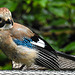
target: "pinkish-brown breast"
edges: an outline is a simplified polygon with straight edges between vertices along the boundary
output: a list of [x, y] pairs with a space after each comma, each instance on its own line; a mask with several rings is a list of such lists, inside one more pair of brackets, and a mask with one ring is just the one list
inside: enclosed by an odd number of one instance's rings
[[15, 38], [22, 40], [24, 36], [25, 37], [32, 38], [30, 37], [34, 36], [34, 33], [28, 28], [27, 27], [17, 23], [14, 23], [13, 28], [9, 30], [9, 31], [14, 39]]

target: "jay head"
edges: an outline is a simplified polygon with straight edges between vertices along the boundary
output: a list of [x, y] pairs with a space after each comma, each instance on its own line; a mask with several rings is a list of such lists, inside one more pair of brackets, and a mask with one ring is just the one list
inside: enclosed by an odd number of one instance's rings
[[11, 12], [9, 11], [10, 10], [4, 7], [3, 7], [1, 8], [0, 9], [0, 29], [9, 29], [13, 27], [12, 24], [13, 26], [13, 21]]

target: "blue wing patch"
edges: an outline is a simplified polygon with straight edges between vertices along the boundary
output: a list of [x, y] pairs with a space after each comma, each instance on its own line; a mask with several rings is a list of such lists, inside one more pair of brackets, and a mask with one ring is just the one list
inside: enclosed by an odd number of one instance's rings
[[32, 39], [26, 38], [24, 38], [23, 41], [21, 41], [17, 39], [13, 39], [14, 42], [18, 45], [20, 45], [25, 46], [29, 48], [34, 48], [35, 46], [29, 42], [32, 42]]

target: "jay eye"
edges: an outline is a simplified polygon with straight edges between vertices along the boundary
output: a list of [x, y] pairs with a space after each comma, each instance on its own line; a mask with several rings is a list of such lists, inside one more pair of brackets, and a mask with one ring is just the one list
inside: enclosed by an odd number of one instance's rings
[[5, 21], [0, 17], [0, 28], [4, 26], [5, 25]]
[[2, 23], [2, 18], [0, 18], [0, 23]]

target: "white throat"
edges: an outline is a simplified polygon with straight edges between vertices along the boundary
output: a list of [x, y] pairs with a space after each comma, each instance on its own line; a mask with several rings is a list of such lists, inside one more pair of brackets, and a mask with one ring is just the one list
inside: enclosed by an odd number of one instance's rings
[[13, 27], [12, 24], [6, 24], [1, 28], [5, 29], [9, 29]]

